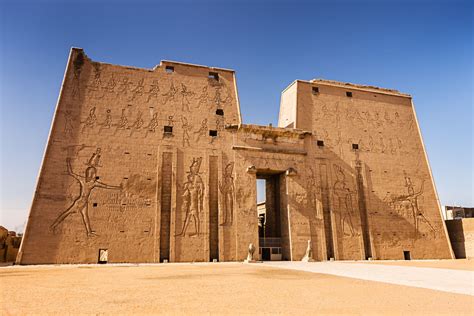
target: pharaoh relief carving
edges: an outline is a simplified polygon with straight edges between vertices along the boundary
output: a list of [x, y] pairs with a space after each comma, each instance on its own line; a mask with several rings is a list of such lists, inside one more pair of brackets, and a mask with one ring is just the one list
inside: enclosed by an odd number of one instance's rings
[[65, 110], [67, 111], [63, 112], [64, 118], [64, 127], [63, 131], [65, 136], [68, 137], [72, 136], [73, 131], [74, 127], [73, 126], [74, 118], [70, 110]]
[[197, 158], [194, 158], [190, 166], [186, 180], [183, 186], [182, 199], [182, 211], [185, 215], [184, 223], [180, 232], [177, 236], [185, 236], [188, 230], [190, 223], [193, 222], [194, 226], [194, 230], [188, 235], [191, 237], [196, 236], [200, 234], [200, 217], [203, 210], [204, 191], [205, 189], [203, 180], [199, 173], [200, 168], [202, 161], [202, 156]]
[[353, 204], [353, 195], [355, 194], [347, 184], [346, 175], [342, 167], [338, 165], [333, 165], [334, 171], [336, 177], [336, 181], [334, 182], [333, 189], [335, 203], [334, 207], [339, 219], [340, 228], [344, 236], [356, 236], [357, 234], [354, 224], [355, 219], [353, 218], [356, 216]]
[[175, 101], [176, 94], [178, 93], [178, 90], [174, 85], [173, 81], [171, 81], [170, 86], [167, 92], [163, 94], [162, 95], [162, 104], [165, 105], [169, 102]]
[[232, 225], [233, 220], [235, 191], [233, 173], [234, 163], [230, 161], [226, 166], [224, 170], [223, 179], [219, 184], [219, 189], [221, 193], [223, 198], [222, 205], [222, 216], [224, 220], [221, 224], [223, 226]]
[[183, 116], [181, 119], [182, 120], [182, 124], [181, 126], [183, 133], [183, 137], [182, 139], [183, 143], [183, 147], [190, 146], [190, 141], [189, 143], [190, 138], [190, 136], [189, 134], [192, 129], [192, 126], [189, 125], [187, 118]]
[[394, 210], [398, 215], [403, 217], [413, 223], [415, 239], [419, 237], [419, 234], [428, 228], [429, 231], [436, 235], [437, 231], [426, 217], [421, 204], [421, 199], [424, 193], [424, 180], [417, 180], [420, 182], [418, 190], [416, 189], [411, 177], [404, 175], [406, 192], [404, 194], [398, 195], [394, 194], [386, 196], [385, 200], [393, 211]]
[[181, 83], [181, 87], [180, 94], [181, 95], [182, 111], [190, 112], [190, 108], [189, 107], [190, 103], [189, 99], [191, 99], [194, 95], [194, 93], [193, 92], [188, 90], [187, 86], [185, 84]]
[[80, 214], [88, 237], [97, 236], [96, 232], [92, 229], [89, 217], [89, 198], [94, 189], [122, 190], [122, 185], [117, 186], [111, 185], [98, 181], [97, 169], [100, 165], [101, 151], [99, 147], [87, 162], [83, 175], [78, 174], [73, 171], [70, 157], [66, 158], [67, 169], [68, 175], [74, 178], [79, 183], [79, 189], [74, 200], [55, 220], [50, 227], [54, 234], [59, 226], [68, 217], [73, 214]]

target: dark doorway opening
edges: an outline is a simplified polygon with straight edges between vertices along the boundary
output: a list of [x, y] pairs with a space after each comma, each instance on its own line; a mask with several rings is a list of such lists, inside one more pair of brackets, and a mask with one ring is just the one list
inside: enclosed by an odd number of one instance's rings
[[282, 194], [281, 178], [285, 175], [280, 172], [267, 172], [261, 173], [257, 172], [257, 211], [259, 219], [259, 225], [258, 229], [259, 235], [259, 248], [260, 259], [266, 261], [275, 260], [273, 261], [282, 260], [282, 231], [281, 208], [281, 192]]
[[403, 251], [404, 256], [404, 260], [411, 260], [411, 256], [410, 251]]
[[266, 247], [265, 247], [261, 249], [262, 253], [262, 260], [265, 261], [270, 261], [271, 259], [271, 253], [270, 248]]

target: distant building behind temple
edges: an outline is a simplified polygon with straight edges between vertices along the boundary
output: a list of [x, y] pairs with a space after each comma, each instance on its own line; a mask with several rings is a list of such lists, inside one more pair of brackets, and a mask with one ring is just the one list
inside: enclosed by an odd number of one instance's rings
[[444, 206], [445, 218], [447, 220], [457, 219], [466, 218], [473, 218], [474, 216], [474, 208], [470, 207], [454, 206]]

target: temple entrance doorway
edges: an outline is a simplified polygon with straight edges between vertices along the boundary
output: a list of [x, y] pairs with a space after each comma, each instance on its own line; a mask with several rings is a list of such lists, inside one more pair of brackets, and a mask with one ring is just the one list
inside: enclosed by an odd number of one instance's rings
[[280, 172], [267, 172], [263, 173], [257, 173], [256, 179], [257, 183], [257, 212], [259, 220], [258, 222], [259, 242], [259, 259], [265, 261], [275, 261], [282, 260], [282, 235], [281, 206], [281, 177], [284, 177], [284, 173]]

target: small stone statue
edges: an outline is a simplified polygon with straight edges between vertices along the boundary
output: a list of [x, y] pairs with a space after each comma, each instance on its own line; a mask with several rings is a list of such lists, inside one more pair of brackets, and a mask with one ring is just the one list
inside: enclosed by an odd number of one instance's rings
[[253, 257], [255, 251], [255, 247], [252, 242], [251, 244], [250, 242], [248, 250], [248, 255], [246, 260], [243, 261], [247, 263], [254, 262], [256, 261], [254, 260]]
[[313, 257], [313, 253], [312, 249], [311, 240], [308, 240], [308, 243], [305, 255], [304, 256], [301, 261], [306, 262], [312, 262], [315, 260], [311, 257]]

